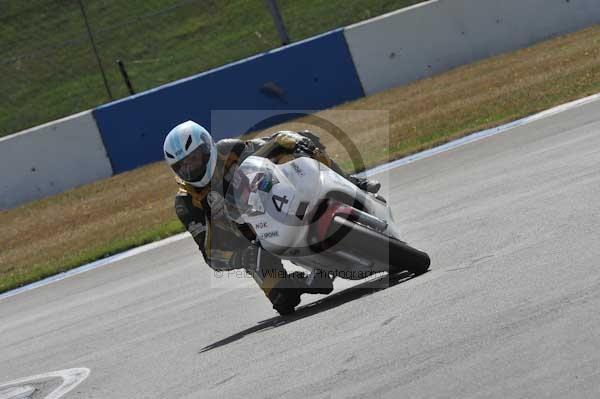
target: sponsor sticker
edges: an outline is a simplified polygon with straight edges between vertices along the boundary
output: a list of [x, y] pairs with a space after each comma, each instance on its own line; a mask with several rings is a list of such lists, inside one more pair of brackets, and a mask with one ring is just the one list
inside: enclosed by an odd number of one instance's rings
[[265, 221], [261, 221], [254, 224], [255, 229], [259, 230], [264, 229], [269, 227], [269, 224]]
[[261, 235], [262, 238], [265, 239], [276, 237], [279, 237], [279, 231], [270, 231], [262, 234]]
[[300, 167], [295, 163], [291, 163], [291, 165], [295, 172], [300, 176], [304, 176], [304, 173]]

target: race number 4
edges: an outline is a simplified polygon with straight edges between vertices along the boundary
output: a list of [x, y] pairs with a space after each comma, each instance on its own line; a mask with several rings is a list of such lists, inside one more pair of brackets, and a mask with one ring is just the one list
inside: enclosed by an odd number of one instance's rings
[[271, 194], [271, 200], [275, 209], [279, 213], [285, 214], [289, 211], [289, 207], [291, 206], [295, 196], [295, 192], [292, 188], [280, 185], [274, 185]]
[[289, 201], [287, 197], [287, 195], [281, 196], [277, 195], [273, 195], [272, 197], [272, 201], [275, 207], [278, 212], [282, 212], [283, 209], [285, 205], [289, 203]]

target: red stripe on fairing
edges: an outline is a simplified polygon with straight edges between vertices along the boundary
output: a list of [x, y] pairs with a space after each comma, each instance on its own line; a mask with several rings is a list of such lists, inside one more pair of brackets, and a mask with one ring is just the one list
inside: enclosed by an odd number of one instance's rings
[[333, 219], [337, 215], [350, 215], [353, 208], [347, 205], [337, 202], [330, 202], [327, 208], [323, 214], [322, 214], [317, 223], [317, 236], [319, 241], [323, 242], [327, 237], [327, 233]]

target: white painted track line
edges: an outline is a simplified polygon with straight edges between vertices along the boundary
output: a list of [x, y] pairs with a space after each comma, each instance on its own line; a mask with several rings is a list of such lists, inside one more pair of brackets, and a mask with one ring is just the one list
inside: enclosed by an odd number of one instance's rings
[[33, 383], [51, 378], [62, 378], [63, 381], [60, 386], [55, 389], [43, 399], [59, 399], [72, 390], [89, 376], [90, 372], [89, 368], [72, 368], [74, 369], [69, 369], [46, 373], [23, 378], [0, 384], [0, 389], [13, 386]]
[[157, 248], [176, 242], [187, 237], [187, 233], [181, 233], [174, 236], [142, 246], [111, 256], [99, 260], [44, 279], [4, 293], [0, 295], [0, 301], [18, 294], [27, 291], [53, 283], [82, 273], [102, 267], [121, 260], [129, 258], [148, 251]]
[[570, 110], [592, 102], [600, 100], [600, 93], [584, 98], [560, 105], [533, 115], [496, 127], [477, 132], [437, 147], [414, 154], [367, 170], [364, 174], [370, 176], [394, 169], [407, 164], [439, 154], [465, 145], [485, 138], [509, 131], [509, 130]]

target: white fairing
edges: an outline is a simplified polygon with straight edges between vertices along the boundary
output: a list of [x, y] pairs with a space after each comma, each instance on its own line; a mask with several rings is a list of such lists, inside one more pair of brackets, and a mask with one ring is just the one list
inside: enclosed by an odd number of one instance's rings
[[279, 165], [260, 157], [250, 156], [239, 167], [227, 196], [230, 209], [237, 208], [237, 212], [230, 212], [230, 216], [240, 223], [246, 223], [252, 226], [263, 248], [281, 257], [310, 268], [327, 268], [321, 255], [316, 255], [309, 249], [308, 235], [312, 218], [319, 204], [334, 191], [362, 203], [364, 211], [388, 223], [384, 234], [400, 239], [389, 206], [374, 195], [365, 193], [347, 180], [316, 160], [304, 157]]

